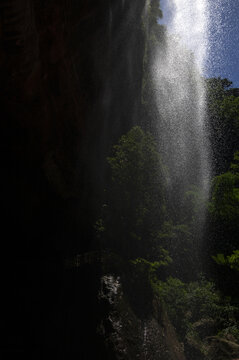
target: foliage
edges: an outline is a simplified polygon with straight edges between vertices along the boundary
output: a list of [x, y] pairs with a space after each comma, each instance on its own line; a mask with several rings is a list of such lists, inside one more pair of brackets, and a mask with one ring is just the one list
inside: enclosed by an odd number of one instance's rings
[[218, 332], [218, 335], [221, 337], [228, 338], [228, 334], [229, 335], [231, 339], [231, 335], [239, 344], [239, 329], [237, 325], [235, 323], [234, 325], [230, 325], [224, 329]]
[[151, 262], [147, 260], [142, 258], [138, 258], [134, 260], [131, 260], [131, 264], [133, 264], [135, 268], [138, 272], [142, 274], [142, 273], [147, 274], [147, 277], [153, 291], [157, 293], [157, 284], [158, 280], [157, 275], [157, 271], [162, 267], [168, 266], [168, 265], [172, 263], [172, 258], [169, 256], [168, 251], [164, 250], [166, 249], [161, 248], [161, 254], [158, 260], [158, 261]]
[[180, 203], [180, 209], [177, 209], [179, 214], [174, 221], [170, 220], [173, 218], [171, 208], [169, 212], [171, 219], [165, 222], [158, 233], [159, 240], [163, 247], [168, 250], [173, 259], [173, 262], [169, 269], [173, 275], [182, 279], [185, 281], [192, 281], [195, 277], [201, 271], [200, 267], [201, 259], [198, 258], [201, 256], [200, 249], [202, 238], [202, 231], [205, 219], [205, 211], [207, 203], [207, 196], [203, 190], [194, 185], [191, 185], [182, 197], [182, 201]]
[[160, 7], [160, 1], [156, 0], [151, 0], [149, 5], [149, 9], [148, 13], [149, 21], [151, 26], [158, 26], [158, 19], [163, 17], [163, 15], [162, 11]]
[[231, 165], [230, 169], [232, 173], [236, 175], [236, 174], [239, 175], [239, 151], [236, 151], [234, 155], [234, 160], [232, 164]]
[[234, 153], [237, 149], [239, 138], [239, 99], [230, 87], [232, 83], [227, 79], [213, 78], [206, 80], [207, 90], [208, 108], [209, 126], [214, 162], [214, 171], [218, 174], [228, 171], [230, 163], [232, 160]]
[[222, 221], [228, 223], [237, 222], [239, 214], [239, 175], [230, 172], [226, 173], [216, 177], [213, 182], [213, 189], [212, 198], [209, 209], [213, 217], [219, 221]]
[[155, 244], [154, 233], [163, 222], [165, 215], [164, 184], [165, 172], [154, 140], [151, 134], [144, 132], [141, 128], [136, 126], [120, 138], [118, 144], [113, 147], [113, 155], [107, 159], [110, 167], [111, 181], [106, 193], [106, 202], [102, 209], [102, 214], [101, 218], [96, 225], [98, 232], [106, 241], [108, 246], [131, 258], [142, 255], [147, 257]]
[[158, 257], [157, 261], [149, 261], [143, 258], [137, 258], [133, 260], [128, 261], [129, 266], [126, 280], [124, 283], [124, 290], [127, 295], [128, 299], [133, 307], [135, 312], [137, 312], [142, 319], [142, 316], [148, 317], [150, 313], [152, 316], [152, 306], [154, 297], [157, 293], [157, 283], [158, 279], [157, 276], [159, 272], [160, 272], [172, 262], [172, 260], [167, 251], [161, 248], [161, 253]]
[[174, 325], [179, 331], [179, 333], [185, 335], [193, 323], [202, 318], [210, 317], [214, 315], [213, 312], [216, 308], [219, 302], [219, 296], [215, 291], [214, 286], [212, 283], [204, 281], [198, 282], [194, 282], [187, 284], [176, 278], [169, 277], [166, 282], [160, 282], [158, 287], [159, 293], [166, 305], [170, 318]]
[[211, 200], [209, 204], [209, 212], [213, 238], [215, 242], [212, 251], [215, 252], [229, 253], [238, 247], [237, 240], [239, 232], [239, 225], [238, 221], [239, 215], [239, 183], [238, 160], [238, 152], [236, 152], [234, 156], [234, 160], [230, 167], [230, 171], [218, 176], [213, 179]]
[[230, 96], [225, 96], [222, 100], [222, 101], [218, 103], [218, 106], [217, 111], [219, 116], [224, 119], [226, 125], [230, 127], [230, 122], [232, 121], [234, 129], [233, 128], [234, 131], [239, 130], [239, 98], [232, 95]]
[[[165, 186], [166, 170], [162, 163], [158, 148], [152, 135], [143, 131], [140, 127], [136, 126], [120, 138], [118, 143], [113, 147], [112, 155], [107, 158], [111, 180], [106, 190], [100, 218], [94, 226], [103, 246], [112, 249], [120, 258], [135, 259], [131, 261], [125, 282], [128, 296], [141, 315], [143, 310], [147, 313], [155, 293], [163, 300], [171, 321], [182, 341], [188, 336], [200, 336], [198, 328], [203, 321], [213, 324], [212, 334], [239, 333], [235, 317], [236, 308], [231, 305], [230, 292], [228, 299], [224, 300], [213, 282], [202, 279], [195, 281], [194, 268], [198, 274], [197, 261], [197, 243], [204, 214], [202, 210], [205, 206], [205, 196], [198, 188], [192, 185], [184, 194], [177, 194], [180, 187], [172, 189], [176, 198], [180, 197], [181, 214], [178, 218], [173, 216], [173, 209], [166, 210], [167, 203]], [[228, 266], [238, 271], [239, 267], [239, 250], [235, 250], [234, 242], [237, 241], [239, 210], [239, 153], [237, 149], [239, 138], [239, 100], [230, 89], [232, 83], [227, 79], [216, 78], [205, 80], [207, 91], [209, 123], [216, 175], [212, 183], [211, 201], [208, 206], [210, 233], [209, 240], [214, 237], [215, 245], [222, 252], [231, 244], [230, 255], [219, 254], [213, 258], [217, 264]], [[162, 14], [157, 0], [149, 1], [148, 17], [144, 24], [146, 39], [144, 59], [144, 73], [142, 97], [147, 124], [153, 122], [155, 103], [152, 94], [154, 90], [150, 63], [156, 48], [160, 44], [160, 50], [163, 55], [165, 29], [157, 23]], [[165, 280], [165, 273], [172, 275]], [[234, 162], [230, 165], [234, 155]]]
[[234, 250], [232, 254], [228, 256], [226, 256], [223, 254], [217, 254], [216, 256], [212, 256], [213, 260], [219, 265], [229, 266], [230, 268], [234, 270], [239, 271], [239, 250]]
[[[152, 187], [154, 186], [155, 182], [160, 181], [159, 177], [163, 175], [159, 173], [161, 161], [155, 142], [151, 134], [142, 132], [144, 131], [139, 127], [134, 127], [125, 135], [123, 135], [119, 141], [119, 144], [114, 146], [113, 151], [113, 156], [108, 158], [108, 162], [110, 165], [112, 173], [112, 179], [114, 183], [120, 186], [123, 185], [126, 190], [127, 185], [131, 187], [137, 184], [137, 188], [141, 191], [145, 189], [145, 184], [146, 182]], [[149, 191], [153, 188], [149, 188]]]
[[134, 260], [131, 260], [131, 263], [137, 266], [142, 266], [147, 268], [148, 269], [147, 271], [151, 274], [155, 273], [155, 272], [158, 268], [162, 266], [167, 266], [170, 262], [171, 264], [172, 260], [168, 253], [165, 249], [161, 249], [162, 254], [159, 260], [157, 261], [151, 262], [147, 260], [142, 258], [138, 258]]
[[[195, 276], [193, 269], [196, 267], [194, 266], [195, 254], [193, 240], [193, 235], [188, 225], [184, 224], [180, 224], [176, 225], [171, 222], [173, 221], [166, 221], [156, 235], [157, 238], [162, 247], [168, 251], [173, 260], [169, 267], [168, 271], [181, 278], [187, 280], [191, 279], [194, 274]], [[187, 271], [190, 267], [190, 272]], [[183, 266], [181, 265], [183, 260]]]
[[148, 56], [148, 61], [150, 58], [149, 54], [153, 52], [156, 47], [157, 49], [158, 41], [161, 41], [164, 35], [164, 28], [163, 26], [159, 24], [159, 19], [163, 17], [163, 15], [162, 11], [160, 7], [160, 2], [157, 0], [150, 0], [147, 16], [148, 28], [148, 32], [147, 30], [148, 35], [148, 39], [147, 50], [149, 51]]
[[232, 83], [231, 81], [226, 78], [223, 79], [219, 77], [217, 78], [213, 78], [205, 79], [206, 88], [207, 92], [207, 97], [210, 104], [212, 104], [212, 100], [216, 100], [223, 99], [226, 94], [227, 90], [231, 87]]
[[158, 293], [165, 304], [168, 314], [180, 337], [183, 341], [188, 335], [197, 337], [202, 335], [198, 333], [200, 328], [199, 324], [207, 323], [212, 325], [211, 333], [213, 334], [218, 329], [225, 330], [230, 327], [237, 326], [235, 315], [237, 309], [229, 304], [229, 299], [223, 299], [218, 291], [216, 291], [215, 284], [202, 278], [197, 281], [186, 283], [177, 278], [169, 277], [166, 282], [160, 281], [157, 284]]

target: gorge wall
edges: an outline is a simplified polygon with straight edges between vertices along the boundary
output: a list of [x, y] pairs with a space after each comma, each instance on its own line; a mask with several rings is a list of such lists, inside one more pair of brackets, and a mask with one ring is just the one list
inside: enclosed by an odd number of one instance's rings
[[[10, 190], [6, 193], [6, 205], [16, 222], [20, 220], [31, 224], [30, 218], [35, 218], [41, 229], [42, 216], [51, 223], [60, 212], [61, 205], [57, 204], [58, 211], [54, 209], [56, 202], [64, 203], [63, 208], [74, 206], [74, 199], [77, 199], [77, 207], [81, 214], [77, 213], [77, 224], [82, 219], [82, 225], [89, 222], [90, 213], [89, 205], [92, 199], [98, 196], [102, 178], [102, 162], [109, 147], [121, 133], [130, 126], [128, 120], [133, 118], [140, 100], [142, 63], [143, 39], [140, 31], [141, 15], [145, 1], [121, 4], [117, 2], [89, 1], [80, 2], [74, 1], [45, 2], [35, 1], [15, 1], [1, 2], [1, 100], [3, 149], [6, 172], [6, 185]], [[25, 240], [27, 252], [32, 247], [32, 241]], [[59, 237], [53, 251], [59, 247], [61, 242]], [[85, 246], [89, 247], [89, 240], [85, 234]], [[15, 209], [11, 208], [10, 199], [14, 201]], [[43, 213], [36, 215], [42, 207]], [[49, 241], [46, 241], [49, 253]], [[69, 238], [66, 243], [69, 248]], [[58, 226], [63, 222], [59, 221]]]
[[[95, 271], [78, 276], [66, 274], [64, 268], [65, 258], [73, 254], [86, 251], [94, 247], [92, 224], [95, 219], [95, 207], [101, 196], [104, 181], [103, 160], [111, 145], [130, 125], [137, 113], [137, 105], [140, 101], [144, 41], [141, 29], [141, 16], [145, 1], [85, 1], [63, 0], [57, 1], [5, 0], [0, 3], [0, 81], [1, 141], [3, 232], [3, 270], [4, 313], [2, 325], [4, 333], [4, 352], [23, 352], [39, 354], [41, 349], [51, 348], [58, 351], [69, 350], [71, 346], [66, 339], [67, 326], [84, 342], [82, 335], [89, 344], [85, 313], [93, 312], [95, 297], [93, 289], [97, 281]], [[77, 322], [69, 320], [72, 303], [79, 299]], [[86, 324], [78, 329], [78, 322], [84, 323]]]
[[[142, 359], [145, 354], [141, 352], [143, 344], [145, 327], [141, 319], [136, 316], [124, 297], [118, 302], [105, 305], [99, 297], [102, 269], [100, 264], [87, 265], [77, 268], [67, 268], [64, 261], [78, 253], [85, 253], [98, 247], [93, 232], [97, 206], [100, 202], [107, 173], [104, 161], [113, 143], [134, 124], [138, 122], [141, 115], [141, 97], [145, 40], [142, 18], [145, 8], [145, 1], [61, 0], [57, 1], [3, 0], [0, 5], [0, 81], [1, 141], [3, 232], [3, 298], [4, 302], [1, 326], [4, 334], [2, 353], [24, 353], [28, 357], [44, 358], [50, 353], [62, 358], [78, 355], [83, 359], [92, 359], [95, 349], [101, 359], [135, 359], [135, 354], [139, 353]], [[165, 313], [157, 315], [153, 312], [147, 324], [151, 338], [147, 340], [147, 346], [155, 351], [148, 359], [185, 359], [173, 329]], [[125, 332], [116, 344], [113, 332], [108, 324], [112, 312], [116, 319], [125, 320]], [[131, 346], [131, 336], [133, 345], [127, 354], [122, 354], [121, 344]], [[108, 337], [110, 348], [103, 342]], [[156, 332], [161, 340], [152, 336]]]

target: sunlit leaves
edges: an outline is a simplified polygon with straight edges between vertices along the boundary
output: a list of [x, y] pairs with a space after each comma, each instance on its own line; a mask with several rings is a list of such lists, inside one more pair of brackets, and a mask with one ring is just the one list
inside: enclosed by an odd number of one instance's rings
[[228, 256], [226, 256], [223, 254], [217, 254], [216, 256], [212, 256], [213, 260], [219, 265], [229, 266], [231, 269], [239, 271], [239, 250], [234, 250], [232, 254]]

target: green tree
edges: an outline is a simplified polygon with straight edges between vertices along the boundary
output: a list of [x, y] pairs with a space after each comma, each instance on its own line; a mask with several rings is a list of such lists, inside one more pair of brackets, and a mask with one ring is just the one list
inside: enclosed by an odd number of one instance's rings
[[212, 197], [211, 202], [209, 208], [211, 214], [215, 220], [221, 222], [232, 225], [232, 223], [237, 224], [239, 216], [239, 152], [237, 151], [234, 155], [234, 160], [231, 165], [229, 171], [221, 175], [215, 177], [213, 181], [212, 192]]
[[134, 258], [140, 256], [149, 257], [155, 247], [155, 234], [162, 224], [165, 217], [164, 184], [165, 178], [165, 170], [161, 162], [160, 156], [157, 150], [156, 144], [151, 134], [144, 132], [141, 128], [136, 126], [120, 138], [118, 144], [113, 147], [113, 155], [107, 159], [110, 168], [111, 180], [109, 187], [106, 192], [106, 202], [102, 209], [102, 219], [99, 223], [101, 229], [102, 237], [106, 243], [105, 245], [110, 247], [129, 257]]
[[216, 221], [232, 225], [233, 223], [237, 223], [239, 216], [239, 176], [229, 172], [216, 177], [213, 182], [213, 191], [212, 200], [210, 206], [210, 210], [211, 214]]
[[238, 331], [237, 322], [236, 318], [238, 313], [238, 309], [230, 304], [229, 298], [224, 298], [220, 292], [216, 288], [214, 283], [202, 277], [200, 280], [186, 283], [177, 278], [170, 277], [165, 281], [158, 281], [156, 285], [158, 293], [166, 308], [170, 319], [175, 327], [180, 338], [187, 346], [188, 342], [192, 344], [197, 344], [198, 349], [204, 353], [203, 339], [220, 331], [222, 333], [234, 333], [237, 337]]
[[217, 254], [216, 256], [212, 256], [213, 260], [219, 265], [229, 266], [230, 268], [234, 270], [239, 271], [239, 250], [234, 250], [232, 254], [228, 256], [225, 257], [224, 254]]
[[148, 14], [149, 29], [151, 33], [159, 34], [158, 33], [160, 27], [158, 23], [158, 20], [164, 16], [160, 7], [160, 1], [158, 0], [151, 0], [149, 5]]
[[[227, 172], [214, 178], [212, 186], [212, 196], [209, 205], [209, 217], [210, 229], [208, 238], [209, 250], [209, 256], [213, 258], [214, 262], [211, 262], [211, 268], [216, 275], [215, 280], [223, 293], [231, 296], [234, 302], [238, 302], [239, 292], [238, 287], [234, 285], [238, 282], [238, 272], [234, 271], [238, 269], [238, 258], [239, 214], [239, 154], [237, 151], [234, 155], [234, 160]], [[226, 265], [224, 266], [217, 266], [219, 265]]]
[[238, 224], [239, 214], [239, 164], [238, 166], [239, 158], [239, 152], [234, 153], [234, 160], [230, 167], [229, 171], [214, 178], [212, 186], [212, 196], [209, 205], [209, 211], [212, 233], [212, 251], [222, 253], [229, 254], [238, 247], [239, 223]]
[[231, 81], [226, 78], [223, 79], [219, 77], [217, 78], [210, 78], [205, 80], [206, 87], [207, 91], [207, 96], [209, 103], [209, 105], [212, 105], [215, 100], [223, 99], [227, 93], [228, 89], [231, 87], [232, 83]]
[[239, 139], [239, 97], [234, 95], [234, 88], [230, 88], [232, 84], [228, 79], [212, 78], [206, 80], [208, 105], [208, 110], [210, 129], [210, 134], [213, 154], [214, 162], [214, 169], [216, 174], [220, 174], [226, 172], [229, 168], [231, 160], [232, 161], [234, 152], [237, 150]]

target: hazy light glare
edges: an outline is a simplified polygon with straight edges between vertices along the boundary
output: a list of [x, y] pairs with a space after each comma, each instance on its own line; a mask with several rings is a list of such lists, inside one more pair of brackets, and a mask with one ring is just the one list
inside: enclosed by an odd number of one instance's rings
[[166, 20], [167, 32], [164, 48], [158, 48], [152, 63], [152, 77], [154, 82], [158, 116], [158, 131], [162, 155], [166, 164], [170, 170], [169, 183], [170, 191], [180, 184], [180, 190], [182, 194], [192, 183], [202, 189], [207, 197], [209, 189], [210, 170], [208, 132], [206, 128], [206, 93], [202, 75], [207, 56], [209, 45], [208, 38], [209, 10], [209, 0], [204, 0], [163, 0], [163, 10], [167, 8]]
[[168, 20], [167, 25], [168, 30], [171, 34], [180, 38], [182, 43], [195, 54], [195, 57], [198, 65], [201, 70], [203, 69], [205, 62], [206, 53], [208, 46], [208, 37], [209, 5], [208, 0], [164, 0], [162, 2], [163, 12], [171, 11], [171, 16]]

